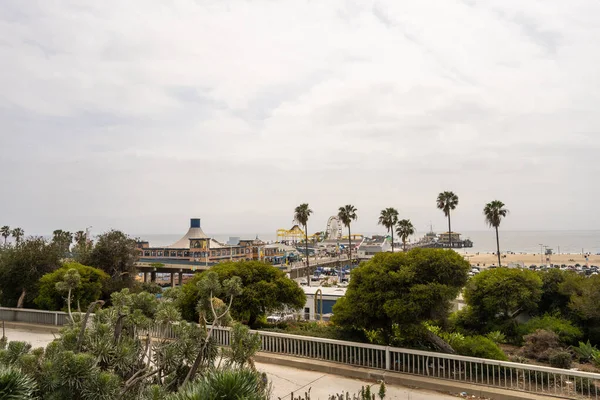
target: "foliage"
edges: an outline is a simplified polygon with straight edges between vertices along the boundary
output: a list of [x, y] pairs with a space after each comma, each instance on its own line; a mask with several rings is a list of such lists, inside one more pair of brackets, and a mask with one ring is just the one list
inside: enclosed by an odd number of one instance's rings
[[464, 291], [464, 298], [470, 309], [464, 313], [471, 312], [473, 317], [469, 323], [473, 324], [472, 328], [480, 332], [485, 331], [485, 327], [489, 322], [507, 320], [512, 319], [522, 312], [534, 312], [541, 295], [541, 289], [542, 283], [540, 278], [534, 271], [520, 269], [496, 268], [485, 270], [470, 279], [467, 284]]
[[42, 238], [29, 238], [16, 246], [7, 246], [0, 251], [0, 293], [1, 305], [9, 307], [22, 307], [25, 305], [30, 305], [37, 294], [37, 284], [39, 279], [45, 274], [54, 271], [60, 266], [59, 255], [55, 247], [49, 244]]
[[443, 319], [447, 317], [451, 301], [455, 299], [467, 279], [469, 265], [462, 256], [451, 250], [427, 249], [415, 249], [405, 253], [381, 253], [352, 271], [352, 278], [345, 296], [334, 305], [333, 322], [339, 326], [348, 328], [381, 330], [388, 341], [393, 334], [393, 328], [395, 324], [407, 330], [421, 326], [424, 321]]
[[71, 244], [73, 240], [73, 234], [67, 231], [59, 230], [55, 230], [53, 233], [52, 243], [55, 247], [61, 257], [65, 257], [69, 255], [70, 249]]
[[401, 239], [403, 243], [403, 246], [405, 252], [406, 250], [406, 241], [409, 236], [414, 234], [415, 230], [413, 225], [411, 221], [407, 219], [403, 219], [398, 222], [397, 226], [396, 231], [398, 235]]
[[252, 358], [255, 353], [259, 351], [262, 343], [260, 335], [256, 333], [253, 335], [245, 325], [237, 323], [232, 327], [231, 332], [230, 347], [223, 349], [222, 354], [228, 360], [225, 365], [227, 368], [233, 365], [237, 365], [242, 368], [249, 364], [254, 369]]
[[307, 223], [312, 211], [309, 207], [309, 203], [303, 203], [295, 208], [294, 213], [294, 220], [304, 227], [305, 253], [305, 257], [306, 267], [305, 271], [308, 285], [310, 285], [311, 280], [310, 279], [310, 266], [308, 248], [308, 232]]
[[546, 315], [539, 317], [534, 317], [527, 322], [519, 326], [519, 331], [522, 336], [532, 333], [540, 329], [550, 331], [557, 334], [561, 343], [566, 344], [571, 344], [582, 338], [582, 332], [578, 327], [573, 325], [570, 321], [559, 317], [546, 314]]
[[381, 211], [378, 222], [378, 224], [384, 226], [388, 232], [391, 232], [391, 236], [392, 242], [391, 241], [392, 253], [394, 250], [394, 241], [393, 237], [394, 233], [394, 228], [398, 222], [398, 215], [399, 215], [398, 211], [394, 208], [389, 207]]
[[348, 228], [348, 243], [349, 241], [348, 254], [350, 260], [352, 257], [352, 249], [351, 222], [357, 220], [357, 215], [356, 213], [357, 209], [352, 205], [349, 204], [339, 208], [338, 213], [338, 217], [342, 224]]
[[114, 285], [114, 289], [118, 290], [124, 287], [132, 287], [134, 282], [136, 272], [135, 263], [138, 257], [138, 253], [135, 240], [120, 231], [112, 230], [99, 236], [97, 241], [86, 260], [85, 264], [103, 270], [112, 278], [110, 283]]
[[[358, 393], [350, 394], [349, 392], [333, 394], [328, 396], [327, 400], [376, 400], [374, 399], [385, 400], [387, 392], [385, 382], [381, 381], [378, 392], [376, 393], [371, 389], [372, 385], [363, 386]], [[311, 400], [310, 391], [310, 387], [309, 390], [303, 395], [296, 397], [292, 391], [291, 395], [291, 400]], [[280, 397], [279, 400], [283, 400]]]
[[249, 369], [235, 368], [237, 369], [220, 369], [211, 371], [207, 374], [183, 388], [177, 393], [167, 397], [167, 400], [218, 400], [222, 399], [251, 400], [268, 400], [270, 388], [264, 375]]
[[594, 354], [598, 351], [597, 347], [591, 344], [589, 340], [585, 343], [580, 341], [578, 346], [572, 346], [571, 349], [574, 353], [579, 361], [584, 362], [588, 362], [592, 360]]
[[498, 360], [507, 361], [507, 357], [497, 344], [493, 341], [483, 336], [465, 336], [462, 340], [458, 340], [452, 343], [452, 345], [456, 352], [461, 355], [475, 357]]
[[[216, 273], [221, 282], [236, 276], [240, 278], [244, 290], [242, 294], [234, 299], [231, 309], [232, 315], [236, 320], [246, 320], [250, 326], [254, 325], [258, 318], [272, 312], [287, 309], [300, 309], [306, 304], [306, 297], [302, 289], [292, 280], [286, 277], [284, 272], [266, 263], [257, 261], [222, 262], [209, 270]], [[199, 317], [195, 307], [200, 295], [197, 283], [206, 273], [196, 275], [190, 282], [183, 286], [181, 293], [178, 297], [177, 303], [181, 308], [184, 319], [197, 321]]]
[[572, 354], [567, 351], [562, 350], [560, 351], [556, 351], [550, 354], [549, 358], [549, 362], [550, 366], [557, 368], [567, 369], [571, 369], [572, 359]]
[[27, 400], [34, 399], [37, 388], [35, 380], [29, 376], [25, 374], [18, 368], [10, 366], [2, 366], [0, 369], [0, 399], [9, 400]]
[[79, 304], [83, 309], [87, 308], [90, 303], [99, 299], [109, 277], [104, 271], [74, 262], [68, 262], [58, 269], [41, 277], [39, 281], [38, 294], [34, 301], [37, 306], [46, 310], [60, 310], [65, 308], [65, 301], [64, 294], [59, 291], [56, 287], [57, 283], [64, 281], [66, 273], [70, 270], [75, 270], [80, 277], [80, 283], [72, 292], [73, 304]]
[[569, 316], [570, 312], [568, 307], [572, 293], [581, 283], [585, 278], [573, 271], [566, 271], [553, 268], [545, 271], [541, 271], [537, 272], [542, 280], [542, 294], [538, 306], [538, 312], [542, 315], [546, 313], [560, 313], [564, 316]]
[[144, 282], [134, 286], [133, 290], [140, 292], [146, 292], [152, 294], [162, 294], [163, 290], [161, 286], [153, 282]]
[[[19, 369], [34, 381], [38, 388], [37, 393], [44, 399], [86, 400], [91, 399], [109, 400], [162, 399], [198, 377], [209, 377], [215, 371], [215, 364], [219, 351], [211, 335], [212, 331], [198, 325], [181, 321], [181, 316], [172, 300], [166, 299], [159, 301], [150, 292], [132, 293], [127, 289], [111, 294], [112, 307], [98, 310], [90, 317], [95, 305], [91, 306], [85, 316], [76, 313], [70, 324], [62, 328], [59, 338], [47, 346], [46, 350], [31, 350], [31, 345], [21, 342], [9, 342], [5, 349], [0, 350], [0, 368], [13, 367]], [[255, 335], [251, 335], [245, 327], [234, 327], [232, 339], [234, 346], [220, 355], [228, 369], [244, 372], [244, 365], [252, 365], [251, 359], [260, 344]], [[228, 303], [241, 292], [239, 277], [220, 283], [216, 274], [207, 273], [198, 284], [201, 293], [200, 302], [204, 304], [213, 302], [216, 295], [222, 296]], [[217, 394], [230, 387], [227, 376], [216, 374], [209, 387]], [[156, 339], [151, 341], [146, 331], [151, 328], [155, 329]], [[177, 340], [168, 340], [168, 332], [173, 332]], [[220, 324], [219, 317], [215, 315], [213, 327]]]
[[503, 333], [499, 331], [492, 331], [487, 334], [486, 337], [491, 340], [495, 343], [499, 344], [502, 343], [506, 343], [506, 335]]
[[541, 329], [540, 329], [524, 337], [525, 343], [520, 352], [523, 356], [540, 361], [547, 361], [552, 353], [553, 352], [560, 347], [558, 335], [556, 333]]

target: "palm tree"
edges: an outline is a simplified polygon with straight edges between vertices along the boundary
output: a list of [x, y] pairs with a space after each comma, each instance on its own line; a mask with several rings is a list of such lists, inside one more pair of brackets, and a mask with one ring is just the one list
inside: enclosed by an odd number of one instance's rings
[[394, 208], [387, 208], [381, 211], [378, 223], [379, 225], [383, 225], [390, 233], [391, 230], [391, 236], [392, 254], [394, 251], [394, 228], [398, 221], [398, 211]]
[[351, 244], [352, 246], [351, 237], [351, 228], [350, 226], [352, 221], [357, 219], [356, 213], [357, 209], [352, 205], [348, 205], [339, 208], [338, 217], [343, 224], [348, 228], [349, 250], [349, 257], [350, 263], [352, 259], [351, 256]]
[[452, 248], [452, 239], [451, 222], [450, 211], [455, 209], [458, 204], [459, 200], [457, 195], [450, 191], [444, 191], [438, 195], [437, 200], [437, 208], [442, 210], [448, 219], [448, 223], [449, 239], [450, 248]]
[[4, 239], [4, 245], [8, 244], [7, 243], [7, 239], [11, 234], [11, 230], [9, 226], [2, 226], [0, 229], [0, 233]]
[[415, 230], [413, 225], [411, 221], [407, 219], [403, 219], [398, 222], [397, 225], [396, 231], [399, 237], [402, 239], [404, 251], [406, 251], [406, 240], [409, 236], [414, 234]]
[[294, 211], [294, 220], [304, 227], [305, 241], [305, 245], [306, 267], [307, 281], [307, 285], [310, 286], [310, 273], [308, 251], [308, 238], [307, 223], [312, 211], [309, 207], [308, 203], [303, 203], [296, 207]]
[[490, 227], [494, 227], [496, 232], [497, 249], [498, 265], [501, 266], [500, 250], [499, 245], [499, 236], [498, 229], [500, 225], [502, 218], [506, 217], [509, 212], [508, 210], [504, 208], [505, 204], [499, 200], [495, 200], [485, 205], [483, 212], [486, 222]]
[[87, 238], [86, 233], [83, 231], [77, 231], [74, 235], [74, 239], [77, 244], [81, 246], [82, 246], [86, 244]]
[[22, 228], [14, 228], [11, 233], [14, 238], [15, 238], [16, 242], [17, 245], [21, 244], [20, 243], [21, 238], [24, 236], [24, 232]]

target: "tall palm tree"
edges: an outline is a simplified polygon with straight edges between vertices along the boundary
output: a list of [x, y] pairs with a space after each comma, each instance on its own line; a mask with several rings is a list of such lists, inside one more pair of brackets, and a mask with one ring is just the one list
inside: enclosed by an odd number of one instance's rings
[[452, 248], [452, 240], [451, 221], [450, 212], [455, 209], [458, 204], [459, 200], [457, 195], [450, 191], [444, 191], [438, 195], [437, 200], [437, 208], [443, 211], [445, 215], [448, 219], [448, 226], [449, 240], [450, 248]]
[[495, 200], [485, 205], [483, 212], [486, 222], [490, 227], [494, 227], [496, 232], [497, 249], [498, 265], [501, 266], [501, 261], [499, 243], [499, 236], [498, 229], [500, 225], [502, 218], [506, 217], [509, 212], [508, 210], [504, 208], [505, 204], [499, 200]]
[[407, 219], [403, 219], [398, 222], [397, 225], [396, 231], [399, 237], [402, 239], [404, 252], [405, 250], [406, 252], [406, 242], [407, 238], [415, 233], [415, 230], [413, 225], [411, 221]]
[[17, 245], [21, 244], [20, 243], [21, 238], [24, 236], [24, 232], [22, 228], [14, 228], [11, 233], [14, 238], [15, 238], [16, 242]]
[[349, 259], [351, 263], [351, 259], [352, 261], [351, 254], [352, 245], [351, 236], [351, 228], [350, 226], [352, 221], [357, 219], [356, 213], [357, 209], [352, 205], [348, 205], [339, 208], [338, 217], [345, 227], [346, 226], [348, 228], [349, 250]]
[[11, 230], [9, 226], [2, 226], [0, 229], [0, 233], [4, 239], [4, 245], [8, 244], [7, 243], [7, 238], [10, 237], [11, 233]]
[[391, 236], [392, 254], [394, 251], [394, 228], [398, 221], [398, 211], [394, 208], [387, 208], [381, 211], [378, 223], [379, 225], [383, 225], [390, 233], [391, 230]]
[[307, 281], [307, 285], [310, 286], [310, 273], [308, 251], [308, 238], [307, 223], [312, 211], [309, 207], [308, 203], [303, 203], [296, 207], [294, 211], [294, 220], [304, 227], [305, 241], [305, 245], [306, 267]]

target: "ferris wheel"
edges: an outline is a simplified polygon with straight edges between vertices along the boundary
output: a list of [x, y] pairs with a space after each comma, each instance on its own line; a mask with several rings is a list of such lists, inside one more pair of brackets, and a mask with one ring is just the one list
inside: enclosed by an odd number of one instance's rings
[[338, 240], [342, 238], [342, 228], [343, 228], [338, 216], [331, 216], [328, 220], [327, 224], [326, 233], [326, 238], [332, 240]]

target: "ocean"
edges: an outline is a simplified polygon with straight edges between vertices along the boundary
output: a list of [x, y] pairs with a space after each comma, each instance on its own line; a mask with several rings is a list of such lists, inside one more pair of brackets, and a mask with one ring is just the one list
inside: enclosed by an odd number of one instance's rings
[[[529, 253], [540, 253], [540, 244], [552, 249], [554, 253], [571, 253], [575, 254], [583, 252], [600, 253], [600, 230], [578, 231], [504, 231], [500, 230], [500, 246], [502, 252]], [[473, 240], [474, 247], [466, 250], [470, 252], [494, 252], [496, 248], [495, 230], [491, 229], [486, 231], [463, 231], [461, 238]], [[172, 244], [182, 237], [185, 232], [179, 234], [139, 234], [130, 236], [144, 240], [149, 241], [151, 246], [164, 246]], [[226, 244], [230, 237], [236, 237], [244, 239], [252, 239], [257, 236], [262, 240], [268, 242], [277, 241], [276, 232], [270, 233], [249, 234], [237, 233], [213, 234], [207, 233], [210, 237]], [[386, 232], [362, 232], [367, 236], [382, 234]], [[412, 242], [421, 237], [425, 233], [421, 233], [411, 238]]]

